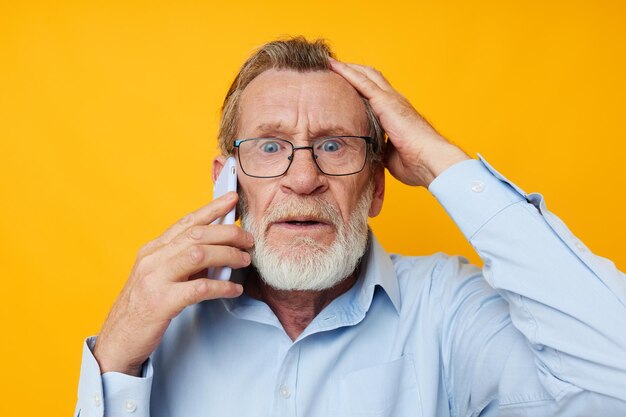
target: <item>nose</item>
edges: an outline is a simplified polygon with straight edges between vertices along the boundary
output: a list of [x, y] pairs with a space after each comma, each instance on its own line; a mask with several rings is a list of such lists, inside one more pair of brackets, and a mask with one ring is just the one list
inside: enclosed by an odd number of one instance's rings
[[290, 192], [305, 195], [311, 195], [323, 192], [327, 187], [327, 180], [325, 176], [319, 169], [313, 159], [313, 150], [309, 147], [301, 147], [294, 150], [293, 158], [290, 166], [288, 170], [281, 180], [281, 186], [285, 192]]

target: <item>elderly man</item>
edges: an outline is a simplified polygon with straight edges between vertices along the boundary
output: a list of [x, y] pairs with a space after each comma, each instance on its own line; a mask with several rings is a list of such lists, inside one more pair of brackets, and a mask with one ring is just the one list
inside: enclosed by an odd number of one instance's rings
[[[225, 98], [219, 139], [223, 155], [214, 160], [214, 178], [228, 155], [235, 155], [239, 165], [239, 195], [232, 192], [185, 217], [140, 250], [134, 269], [98, 336], [85, 342], [76, 415], [85, 416], [274, 416], [541, 416], [626, 415], [626, 278], [611, 263], [590, 253], [546, 207], [540, 194], [527, 195], [481, 160], [474, 160], [437, 133], [375, 69], [336, 61], [325, 44], [297, 38], [266, 44], [245, 63]], [[367, 218], [378, 215], [384, 202], [384, 168], [406, 185], [427, 187], [455, 221], [485, 262], [482, 271], [461, 258], [448, 256], [406, 257], [387, 254], [367, 227]], [[238, 203], [242, 226], [210, 224]], [[206, 276], [207, 267], [229, 266], [235, 269], [231, 281], [218, 281]]]

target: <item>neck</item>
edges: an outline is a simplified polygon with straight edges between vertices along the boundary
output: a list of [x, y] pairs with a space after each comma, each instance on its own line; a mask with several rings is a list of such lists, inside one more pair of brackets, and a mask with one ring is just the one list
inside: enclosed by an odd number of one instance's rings
[[320, 291], [298, 290], [277, 290], [266, 284], [258, 275], [253, 268], [245, 284], [245, 290], [248, 295], [264, 302], [270, 307], [281, 323], [286, 333], [294, 341], [321, 311], [336, 298], [351, 288], [356, 281], [357, 271], [333, 287]]

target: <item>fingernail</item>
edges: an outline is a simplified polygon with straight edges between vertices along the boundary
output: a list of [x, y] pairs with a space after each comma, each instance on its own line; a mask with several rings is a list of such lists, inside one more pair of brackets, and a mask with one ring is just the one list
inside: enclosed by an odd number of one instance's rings
[[226, 198], [229, 202], [230, 201], [235, 199], [237, 195], [236, 193], [231, 191], [232, 192], [230, 192], [226, 194]]

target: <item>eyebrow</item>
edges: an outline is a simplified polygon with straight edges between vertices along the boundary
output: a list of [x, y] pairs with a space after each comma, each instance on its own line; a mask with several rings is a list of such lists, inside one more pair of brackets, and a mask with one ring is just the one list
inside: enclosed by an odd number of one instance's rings
[[[311, 138], [330, 136], [358, 135], [360, 132], [354, 132], [336, 124], [335, 126], [328, 126], [308, 132]], [[275, 123], [260, 123], [253, 131], [254, 135], [258, 136], [291, 133], [282, 128], [282, 122], [277, 122]]]
[[281, 131], [282, 122], [279, 122], [275, 123], [263, 123], [259, 125], [255, 128], [253, 130], [254, 134], [257, 135], [271, 134], [281, 132], [282, 130]]

